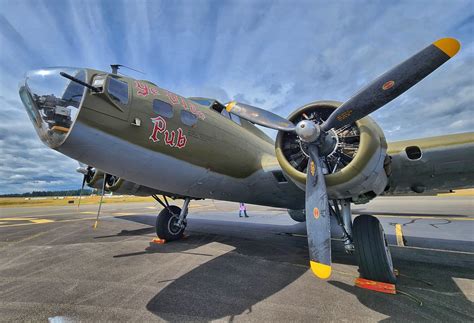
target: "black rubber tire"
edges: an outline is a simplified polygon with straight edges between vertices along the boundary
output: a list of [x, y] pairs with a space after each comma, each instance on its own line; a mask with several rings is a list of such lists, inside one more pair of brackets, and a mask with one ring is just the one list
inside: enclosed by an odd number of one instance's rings
[[359, 270], [361, 277], [366, 279], [393, 284], [397, 282], [393, 267], [392, 259], [384, 231], [378, 219], [372, 215], [364, 214], [354, 218], [353, 229], [353, 234], [356, 257], [359, 265]]
[[176, 206], [171, 206], [169, 207], [174, 214], [173, 214], [166, 208], [161, 211], [158, 215], [156, 219], [156, 225], [155, 227], [157, 236], [161, 239], [165, 239], [167, 241], [172, 241], [181, 239], [183, 235], [185, 228], [177, 229], [173, 226], [173, 222], [175, 222], [178, 220], [181, 209]]

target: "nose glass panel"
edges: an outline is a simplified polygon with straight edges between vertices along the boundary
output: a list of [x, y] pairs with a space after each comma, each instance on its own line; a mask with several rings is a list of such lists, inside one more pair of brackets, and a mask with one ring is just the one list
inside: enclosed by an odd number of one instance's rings
[[62, 143], [65, 139], [79, 111], [81, 101], [86, 89], [81, 85], [63, 77], [59, 73], [64, 72], [82, 81], [86, 82], [86, 71], [82, 69], [58, 68], [51, 68], [32, 71], [27, 73], [24, 85], [20, 89], [20, 96], [27, 111], [41, 139], [51, 146], [56, 146]]

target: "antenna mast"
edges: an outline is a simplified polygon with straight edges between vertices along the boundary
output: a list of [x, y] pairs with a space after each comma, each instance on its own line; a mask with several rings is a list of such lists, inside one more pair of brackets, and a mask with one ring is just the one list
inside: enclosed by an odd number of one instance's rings
[[129, 69], [142, 74], [146, 74], [144, 72], [140, 71], [124, 65], [120, 64], [111, 64], [110, 66], [112, 70], [112, 74], [118, 75], [118, 70], [122, 67]]

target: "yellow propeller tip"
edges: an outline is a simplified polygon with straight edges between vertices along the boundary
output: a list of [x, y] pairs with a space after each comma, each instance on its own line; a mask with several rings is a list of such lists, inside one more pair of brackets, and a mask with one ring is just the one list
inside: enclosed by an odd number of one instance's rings
[[96, 221], [93, 226], [93, 229], [96, 229], [98, 225], [98, 222]]
[[232, 110], [236, 103], [236, 101], [233, 101], [229, 103], [226, 105], [226, 110], [229, 112]]
[[331, 266], [316, 262], [312, 261], [310, 261], [310, 266], [312, 271], [318, 278], [323, 279], [328, 279], [331, 275]]
[[451, 57], [453, 57], [458, 52], [460, 48], [460, 44], [459, 41], [453, 38], [442, 38], [433, 43], [433, 44], [446, 54]]

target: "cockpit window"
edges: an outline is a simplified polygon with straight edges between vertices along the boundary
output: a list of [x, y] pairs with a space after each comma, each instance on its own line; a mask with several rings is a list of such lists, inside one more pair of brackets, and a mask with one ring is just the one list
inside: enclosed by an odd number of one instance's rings
[[222, 109], [220, 113], [222, 113], [220, 114], [227, 118], [230, 119], [230, 115], [228, 111], [224, 108], [225, 109]]
[[225, 108], [223, 109], [222, 109], [220, 113], [225, 117], [231, 120], [236, 123], [236, 124], [241, 125], [241, 122], [240, 117], [231, 113], [229, 113]]
[[211, 105], [216, 100], [210, 99], [204, 99], [188, 98], [194, 102], [195, 102], [199, 104], [207, 107]]
[[111, 77], [109, 80], [108, 88], [108, 92], [112, 99], [120, 103], [125, 105], [128, 104], [128, 84], [125, 82]]
[[240, 117], [232, 113], [229, 113], [231, 118], [231, 120], [240, 125], [241, 125], [241, 122]]
[[209, 107], [210, 109], [215, 111], [219, 113], [226, 118], [231, 120], [237, 124], [242, 125], [240, 118], [238, 116], [228, 112], [223, 104], [213, 99], [203, 98], [196, 98], [190, 97], [192, 98], [188, 98], [188, 99], [201, 105]]

